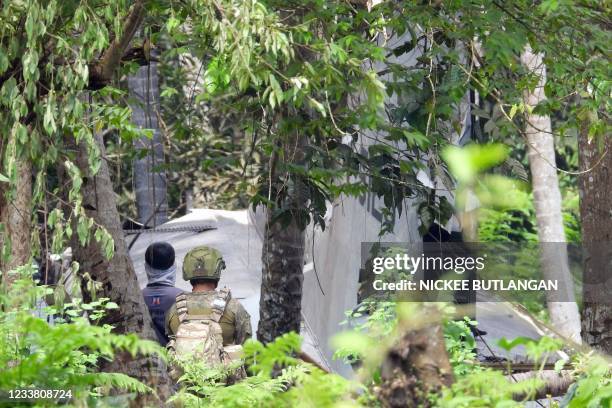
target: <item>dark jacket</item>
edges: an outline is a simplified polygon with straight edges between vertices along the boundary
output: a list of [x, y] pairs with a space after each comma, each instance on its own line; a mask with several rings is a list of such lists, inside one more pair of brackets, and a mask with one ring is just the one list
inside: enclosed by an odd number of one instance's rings
[[177, 295], [181, 294], [184, 291], [173, 286], [158, 285], [154, 284], [153, 285], [149, 285], [143, 289], [143, 295], [153, 321], [154, 328], [159, 342], [162, 346], [166, 346], [169, 339], [165, 333], [165, 315], [168, 310], [174, 303]]

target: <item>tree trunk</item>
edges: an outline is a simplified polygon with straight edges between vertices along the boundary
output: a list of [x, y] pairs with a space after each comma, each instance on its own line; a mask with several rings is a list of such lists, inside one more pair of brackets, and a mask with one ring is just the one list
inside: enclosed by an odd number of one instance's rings
[[[0, 269], [2, 282], [6, 282], [8, 279], [8, 275], [4, 263], [4, 247], [6, 239], [7, 231], [6, 221], [7, 213], [6, 196], [5, 198], [7, 184], [0, 181]], [[1, 164], [2, 153], [0, 149], [0, 162]], [[1, 165], [0, 169], [2, 169]]]
[[[526, 127], [525, 131], [528, 144], [528, 155], [532, 179], [534, 201], [540, 246], [541, 266], [544, 279], [557, 280], [559, 285], [559, 292], [547, 292], [547, 306], [554, 327], [561, 335], [580, 343], [580, 318], [577, 305], [574, 298], [573, 282], [569, 269], [561, 206], [562, 201], [555, 164], [555, 149], [550, 117], [533, 114], [526, 114]], [[546, 81], [546, 71], [542, 55], [534, 53], [528, 44], [521, 56], [522, 63], [532, 72], [539, 76], [539, 82], [534, 90], [526, 92], [524, 96], [524, 104], [533, 107], [545, 100], [544, 86]]]
[[[119, 305], [119, 309], [109, 311], [102, 322], [113, 325], [116, 333], [136, 333], [142, 338], [152, 340], [156, 339], [149, 313], [144, 301], [131, 260], [129, 256], [116, 205], [116, 197], [112, 187], [108, 166], [105, 158], [105, 150], [101, 135], [95, 135], [102, 159], [100, 169], [96, 175], [92, 175], [88, 165], [88, 152], [83, 142], [79, 144], [77, 150], [77, 164], [83, 176], [83, 184], [81, 190], [83, 198], [83, 206], [87, 211], [87, 215], [93, 218], [97, 224], [104, 226], [113, 237], [115, 249], [114, 257], [108, 261], [105, 257], [102, 248], [93, 240], [85, 247], [73, 243], [74, 259], [79, 262], [81, 272], [88, 272], [94, 280], [101, 284], [101, 296], [106, 297]], [[169, 381], [164, 363], [157, 358], [130, 357], [126, 354], [121, 354], [103, 368], [107, 371], [121, 372], [142, 380], [156, 390], [163, 401], [169, 394]], [[85, 302], [91, 294], [84, 290]]]
[[305, 237], [305, 231], [298, 221], [305, 207], [307, 198], [303, 194], [303, 184], [299, 176], [293, 175], [282, 180], [276, 174], [277, 161], [286, 160], [296, 164], [302, 163], [304, 159], [304, 147], [307, 142], [306, 136], [294, 129], [295, 134], [287, 139], [278, 155], [274, 153], [270, 161], [270, 185], [276, 182], [276, 191], [287, 187], [287, 197], [277, 201], [277, 209], [289, 211], [290, 215], [288, 225], [283, 225], [280, 220], [275, 219], [273, 209], [269, 207], [266, 214], [267, 219], [262, 254], [262, 279], [260, 301], [260, 318], [256, 337], [264, 343], [271, 342], [277, 337], [288, 332], [300, 333]]
[[4, 225], [4, 232], [2, 237], [0, 237], [0, 248], [4, 245], [10, 245], [10, 251], [5, 262], [0, 261], [0, 268], [3, 272], [3, 281], [9, 284], [16, 279], [16, 275], [8, 276], [8, 271], [25, 264], [29, 262], [31, 257], [31, 237], [32, 227], [31, 223], [32, 215], [31, 209], [32, 205], [32, 165], [30, 160], [24, 158], [17, 160], [16, 164], [17, 180], [13, 197], [7, 200], [5, 195], [8, 188], [8, 184], [6, 184], [4, 189], [0, 187], [0, 220]]
[[[612, 186], [612, 139], [606, 135], [604, 150], [600, 151], [596, 140], [589, 140], [588, 129], [584, 128], [579, 135], [579, 157], [581, 170], [593, 169], [579, 177], [580, 201], [580, 210], [582, 229], [582, 241], [585, 254], [584, 261], [583, 284], [583, 340], [588, 344], [612, 356], [612, 304], [610, 298], [610, 294], [612, 290]], [[605, 156], [598, 162], [605, 151]]]
[[142, 129], [149, 129], [153, 131], [153, 135], [151, 139], [144, 136], [134, 141], [134, 145], [137, 151], [145, 150], [146, 154], [136, 159], [134, 163], [134, 182], [138, 214], [138, 218], [141, 223], [153, 227], [162, 224], [167, 221], [167, 187], [165, 171], [160, 167], [164, 165], [164, 147], [158, 122], [157, 115], [159, 108], [159, 91], [158, 68], [156, 62], [150, 62], [148, 66], [140, 67], [137, 73], [128, 78], [128, 85], [130, 96], [135, 102], [131, 104], [132, 114], [132, 123]]
[[263, 265], [260, 304], [260, 318], [257, 333], [257, 338], [264, 343], [272, 342], [276, 337], [288, 332], [300, 333], [304, 246], [305, 242], [304, 232], [293, 219], [291, 224], [285, 227], [278, 221], [272, 222], [271, 210], [268, 210], [262, 258]]
[[430, 393], [438, 392], [441, 388], [450, 386], [453, 380], [452, 369], [448, 359], [439, 313], [434, 306], [424, 306], [420, 304], [419, 314], [408, 322], [401, 323], [407, 330], [397, 343], [390, 349], [383, 363], [381, 370], [381, 383], [376, 392], [384, 407], [402, 407], [431, 406], [428, 397]]

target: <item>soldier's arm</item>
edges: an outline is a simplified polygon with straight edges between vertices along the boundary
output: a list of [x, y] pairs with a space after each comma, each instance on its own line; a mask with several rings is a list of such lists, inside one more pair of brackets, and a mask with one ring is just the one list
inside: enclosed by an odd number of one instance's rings
[[178, 316], [176, 310], [176, 303], [171, 306], [171, 307], [166, 313], [165, 317], [165, 321], [166, 335], [171, 336], [175, 335], [177, 330], [178, 324]]
[[234, 340], [235, 344], [240, 345], [244, 344], [246, 340], [252, 337], [252, 332], [250, 316], [249, 314], [240, 302], [236, 301], [237, 305], [235, 317], [236, 321], [235, 339]]

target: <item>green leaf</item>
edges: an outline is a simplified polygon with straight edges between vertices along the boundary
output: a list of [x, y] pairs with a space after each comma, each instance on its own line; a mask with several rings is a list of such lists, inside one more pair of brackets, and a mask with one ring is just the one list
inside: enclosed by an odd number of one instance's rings
[[5, 50], [0, 49], [0, 74], [2, 74], [8, 69], [9, 63], [8, 58], [4, 51]]
[[564, 359], [560, 359], [556, 361], [554, 365], [554, 371], [558, 373], [563, 369], [568, 360]]
[[326, 117], [326, 111], [324, 105], [313, 98], [309, 96], [308, 97], [308, 101], [311, 106], [312, 107], [316, 110], [324, 117]]
[[343, 353], [348, 353], [360, 356], [365, 356], [373, 349], [375, 345], [372, 338], [365, 334], [356, 332], [345, 332], [335, 335], [332, 340], [332, 347], [337, 350], [343, 350]]
[[16, 137], [20, 144], [24, 145], [27, 144], [28, 140], [28, 133], [26, 127], [20, 123], [19, 122], [16, 126]]
[[442, 156], [454, 176], [459, 182], [468, 183], [474, 182], [478, 174], [490, 168], [503, 162], [507, 156], [508, 151], [505, 145], [499, 144], [487, 144], [485, 145], [471, 144], [462, 148], [454, 146], [447, 146], [442, 152]]
[[422, 133], [417, 130], [403, 130], [402, 132], [407, 144], [410, 146], [417, 146], [422, 148], [428, 145], [429, 141], [427, 137]]
[[557, 10], [559, 6], [559, 1], [557, 0], [546, 0], [542, 1], [539, 7], [541, 10], [548, 14], [553, 12]]
[[498, 340], [497, 345], [507, 351], [509, 351], [516, 347], [520, 345], [526, 345], [531, 343], [535, 343], [535, 340], [525, 337], [518, 337], [510, 341], [504, 337], [502, 337], [502, 338]]
[[52, 105], [49, 101], [46, 106], [45, 113], [43, 119], [43, 126], [46, 132], [50, 135], [52, 135], [56, 130], [56, 125], [52, 109]]
[[77, 225], [77, 233], [81, 246], [85, 246], [87, 243], [89, 236], [89, 232], [88, 225], [85, 220], [81, 219], [79, 219], [79, 221]]
[[174, 29], [180, 25], [180, 20], [173, 16], [171, 16], [166, 23], [166, 28], [168, 32], [172, 32]]
[[512, 120], [516, 114], [518, 110], [518, 105], [514, 104], [516, 105], [512, 105], [512, 106], [509, 113], [509, 116]]
[[276, 98], [277, 105], [279, 105], [280, 106], [283, 100], [283, 92], [281, 87], [279, 83], [274, 75], [270, 74], [269, 76], [269, 80], [272, 91], [270, 94], [270, 102], [272, 106], [272, 98]]
[[[175, 88], [167, 86], [165, 86], [161, 92], [160, 95], [161, 98], [168, 98], [174, 95], [178, 95], [179, 93]], [[196, 103], [201, 102], [197, 99], [199, 98], [201, 94], [196, 97]]]
[[480, 202], [486, 206], [500, 208], [524, 208], [528, 206], [530, 201], [525, 182], [520, 181], [496, 174], [488, 174], [480, 177], [475, 189], [476, 194]]

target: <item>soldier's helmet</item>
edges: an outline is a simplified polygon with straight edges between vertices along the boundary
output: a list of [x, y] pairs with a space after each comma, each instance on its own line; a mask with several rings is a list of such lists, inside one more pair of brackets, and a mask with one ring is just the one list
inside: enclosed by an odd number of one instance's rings
[[221, 271], [225, 269], [225, 263], [220, 252], [214, 248], [206, 246], [200, 246], [192, 249], [185, 255], [182, 268], [184, 280], [201, 279], [207, 279], [219, 281], [221, 275]]

